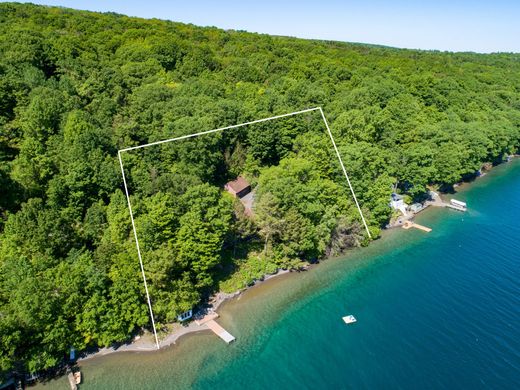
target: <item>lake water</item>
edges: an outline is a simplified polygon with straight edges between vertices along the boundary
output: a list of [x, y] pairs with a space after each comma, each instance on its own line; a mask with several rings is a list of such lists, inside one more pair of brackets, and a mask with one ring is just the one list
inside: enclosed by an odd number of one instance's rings
[[[229, 346], [212, 334], [201, 333], [183, 338], [175, 346], [151, 353], [120, 353], [81, 362], [84, 382], [80, 389], [157, 389], [161, 388], [230, 389], [344, 389], [384, 388], [389, 389], [519, 389], [520, 382], [520, 161], [514, 160], [463, 189], [454, 197], [468, 202], [469, 212], [463, 213], [446, 209], [426, 210], [416, 221], [432, 228], [432, 233], [400, 229], [386, 232], [385, 237], [366, 248], [352, 251], [345, 258], [326, 261], [308, 272], [291, 274], [270, 280], [248, 291], [241, 297], [224, 304], [219, 322], [238, 339]], [[62, 378], [47, 384], [44, 388], [69, 388], [66, 380]], [[340, 317], [353, 313], [359, 322], [345, 325]]]

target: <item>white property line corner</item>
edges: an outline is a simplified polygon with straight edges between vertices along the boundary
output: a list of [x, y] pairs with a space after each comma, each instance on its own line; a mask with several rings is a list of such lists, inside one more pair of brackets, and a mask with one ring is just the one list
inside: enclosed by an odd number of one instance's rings
[[340, 163], [341, 167], [346, 179], [352, 194], [354, 200], [358, 210], [363, 222], [365, 228], [370, 239], [372, 237], [365, 219], [359, 204], [353, 188], [350, 181], [340, 154], [325, 116], [323, 111], [321, 107], [318, 107], [333, 145], [335, 151]]
[[121, 155], [124, 152], [140, 149], [147, 147], [184, 139], [192, 138], [203, 135], [219, 132], [226, 130], [264, 122], [272, 120], [296, 115], [314, 111], [319, 111], [323, 120], [337, 157], [359, 213], [369, 238], [372, 238], [367, 224], [347, 173], [342, 159], [323, 111], [321, 107], [315, 107], [307, 109], [261, 119], [234, 125], [219, 128], [211, 130], [153, 142], [146, 144], [125, 148], [118, 151], [118, 156], [122, 174], [124, 187], [130, 214], [133, 231], [143, 280], [154, 334], [157, 348], [160, 349], [150, 297], [147, 284], [138, 238], [130, 200], [128, 188]]

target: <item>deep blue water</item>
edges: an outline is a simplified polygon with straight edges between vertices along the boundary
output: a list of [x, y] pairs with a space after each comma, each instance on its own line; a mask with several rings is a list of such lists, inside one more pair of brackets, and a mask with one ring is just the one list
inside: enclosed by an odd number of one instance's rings
[[[420, 239], [406, 242], [361, 263], [346, 272], [320, 291], [309, 294], [293, 304], [271, 328], [268, 335], [261, 337], [249, 347], [254, 351], [225, 362], [214, 375], [202, 375], [196, 386], [200, 388], [361, 388], [423, 389], [456, 388], [473, 389], [477, 388], [520, 389], [520, 165], [516, 162], [514, 167], [493, 173], [493, 177], [480, 179], [471, 189], [454, 196], [468, 202], [470, 210], [466, 213], [447, 210], [433, 212], [420, 219], [434, 229], [432, 233], [412, 232]], [[350, 327], [342, 323], [341, 316], [352, 312], [359, 321]]]
[[[204, 334], [182, 339], [180, 344], [157, 353], [117, 354], [81, 363], [85, 381], [84, 388], [130, 389], [159, 388], [237, 389], [520, 389], [520, 160], [494, 171], [454, 196], [468, 202], [469, 210], [466, 214], [451, 210], [427, 210], [417, 221], [434, 228], [429, 234], [415, 230], [397, 230], [366, 248], [354, 251], [345, 258], [327, 261], [310, 271], [273, 280], [251, 290], [238, 300], [230, 301], [221, 311], [221, 322], [238, 340], [229, 346], [212, 335]], [[359, 322], [346, 326], [340, 318], [353, 313]]]

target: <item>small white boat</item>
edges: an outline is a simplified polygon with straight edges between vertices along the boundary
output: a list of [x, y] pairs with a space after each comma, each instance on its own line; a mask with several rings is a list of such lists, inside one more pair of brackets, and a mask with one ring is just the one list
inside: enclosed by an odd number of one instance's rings
[[342, 317], [343, 321], [347, 324], [351, 324], [357, 322], [356, 318], [352, 315], [349, 315]]

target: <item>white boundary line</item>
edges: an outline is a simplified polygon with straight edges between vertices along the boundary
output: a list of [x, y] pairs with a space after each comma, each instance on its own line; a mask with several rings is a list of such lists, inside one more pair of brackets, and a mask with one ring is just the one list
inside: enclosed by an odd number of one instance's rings
[[146, 147], [165, 143], [184, 139], [196, 137], [202, 135], [213, 133], [229, 129], [241, 127], [249, 125], [268, 121], [281, 118], [318, 110], [321, 110], [321, 107], [313, 108], [294, 112], [257, 120], [229, 126], [207, 131], [192, 134], [169, 139], [154, 142], [142, 145], [122, 149], [118, 152], [122, 152], [139, 149]]
[[124, 186], [128, 204], [132, 225], [133, 230], [138, 254], [139, 261], [144, 283], [145, 290], [147, 297], [147, 301], [150, 313], [157, 349], [160, 349], [155, 324], [152, 307], [146, 280], [142, 258], [135, 225], [128, 189], [121, 156], [121, 151], [118, 151], [118, 156], [121, 168], [123, 179]]
[[229, 129], [231, 129], [291, 116], [314, 111], [319, 111], [323, 120], [345, 177], [369, 238], [372, 238], [367, 224], [350, 181], [340, 154], [323, 111], [321, 107], [316, 107], [308, 109], [257, 120], [201, 132], [183, 136], [163, 140], [137, 146], [125, 148], [118, 151], [118, 156], [120, 164], [126, 196], [128, 204], [137, 251], [145, 289], [153, 329], [157, 348], [160, 349], [153, 312], [150, 298], [139, 244], [131, 205], [127, 183], [122, 160], [121, 153], [161, 144], [184, 139], [193, 138], [202, 135], [214, 133]]
[[352, 194], [354, 200], [358, 210], [361, 217], [369, 238], [372, 238], [368, 227], [366, 222], [354, 191], [349, 178], [346, 171], [345, 167], [338, 149], [326, 119], [323, 111], [321, 107], [318, 107], [326, 127], [334, 148], [344, 174]]

